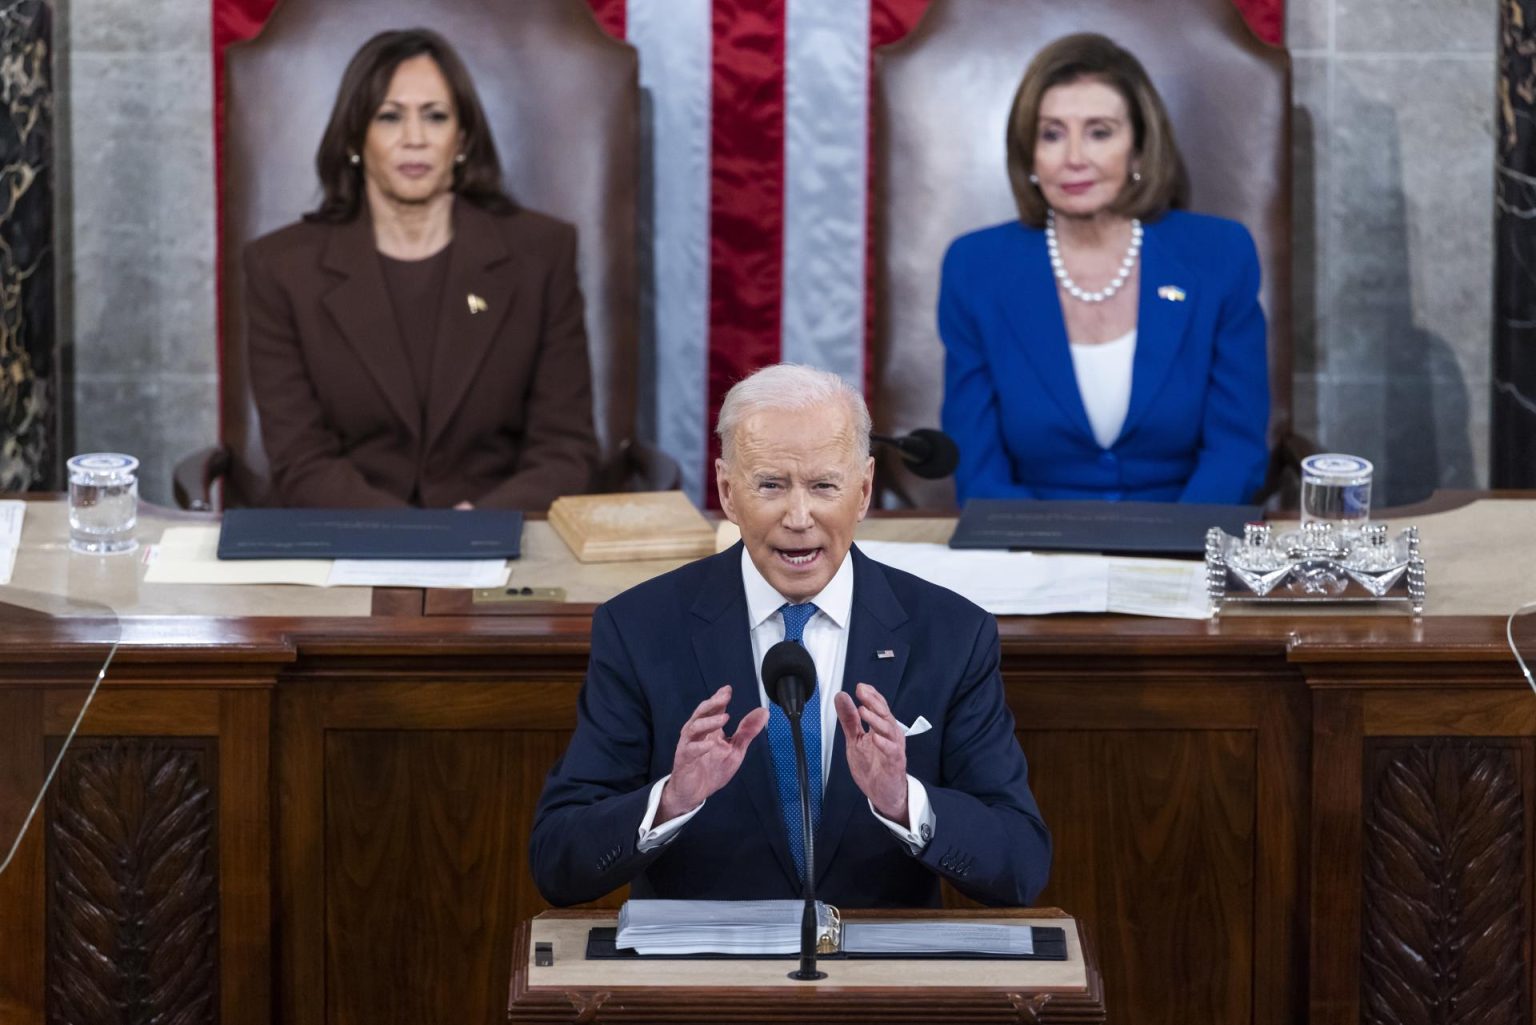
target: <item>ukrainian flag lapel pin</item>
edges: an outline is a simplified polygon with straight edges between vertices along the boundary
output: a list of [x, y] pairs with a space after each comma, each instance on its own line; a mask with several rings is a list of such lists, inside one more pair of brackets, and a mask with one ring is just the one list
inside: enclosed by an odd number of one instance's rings
[[1159, 287], [1157, 293], [1160, 298], [1168, 301], [1177, 302], [1183, 302], [1186, 298], [1186, 293], [1179, 287], [1172, 285], [1164, 285]]

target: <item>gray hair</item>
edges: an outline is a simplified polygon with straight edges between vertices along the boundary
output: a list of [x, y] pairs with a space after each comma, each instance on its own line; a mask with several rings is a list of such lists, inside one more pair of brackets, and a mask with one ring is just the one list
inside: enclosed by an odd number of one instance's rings
[[856, 455], [861, 464], [868, 458], [870, 450], [871, 417], [862, 394], [837, 374], [801, 364], [781, 363], [762, 368], [735, 384], [727, 393], [718, 416], [716, 432], [721, 444], [722, 458], [729, 462], [733, 455], [736, 431], [752, 413], [766, 410], [791, 411], [808, 409], [834, 401], [843, 402], [854, 427]]

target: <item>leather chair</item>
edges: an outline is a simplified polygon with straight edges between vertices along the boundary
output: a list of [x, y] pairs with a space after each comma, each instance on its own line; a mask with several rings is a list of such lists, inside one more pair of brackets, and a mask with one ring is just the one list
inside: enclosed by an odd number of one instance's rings
[[[907, 38], [877, 52], [875, 91], [875, 328], [872, 409], [877, 434], [896, 434], [939, 423], [944, 359], [935, 316], [942, 256], [951, 240], [969, 230], [1018, 217], [1006, 172], [1005, 139], [1008, 108], [1027, 64], [1045, 44], [1072, 32], [1097, 31], [1108, 35], [1142, 60], [1168, 108], [1192, 181], [1191, 209], [1239, 220], [1255, 237], [1263, 273], [1261, 301], [1268, 318], [1272, 460], [1270, 490], [1311, 445], [1291, 433], [1291, 255], [1290, 70], [1288, 53], [1257, 40], [1230, 0], [935, 0]], [[881, 501], [888, 505], [953, 508], [953, 481], [923, 481], [905, 472], [889, 452], [881, 454]]]
[[262, 504], [270, 481], [247, 370], [242, 252], [247, 242], [296, 219], [319, 202], [313, 159], [345, 65], [360, 45], [377, 31], [426, 23], [449, 39], [468, 65], [489, 118], [511, 193], [522, 204], [576, 224], [579, 234], [579, 277], [585, 300], [597, 434], [603, 458], [603, 490], [659, 490], [679, 486], [677, 463], [634, 438], [638, 364], [637, 205], [641, 141], [637, 53], [603, 32], [584, 0], [526, 0], [494, 4], [473, 0], [282, 0], [259, 36], [228, 51], [223, 173], [221, 445], [189, 456], [176, 467], [175, 494], [182, 507], [210, 508], [213, 482], [223, 478], [225, 506]]

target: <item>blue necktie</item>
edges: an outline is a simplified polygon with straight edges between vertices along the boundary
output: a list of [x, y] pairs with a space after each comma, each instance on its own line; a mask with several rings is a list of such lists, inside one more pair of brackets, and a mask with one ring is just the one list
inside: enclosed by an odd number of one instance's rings
[[[787, 829], [790, 849], [800, 879], [804, 877], [806, 841], [803, 834], [798, 777], [792, 727], [789, 718], [777, 704], [771, 704], [768, 733], [781, 812]], [[819, 822], [822, 800], [822, 777], [820, 699], [814, 689], [801, 714], [801, 724], [806, 752], [812, 828]], [[785, 604], [780, 610], [785, 626], [785, 639], [802, 643], [805, 625], [818, 610], [813, 603]]]

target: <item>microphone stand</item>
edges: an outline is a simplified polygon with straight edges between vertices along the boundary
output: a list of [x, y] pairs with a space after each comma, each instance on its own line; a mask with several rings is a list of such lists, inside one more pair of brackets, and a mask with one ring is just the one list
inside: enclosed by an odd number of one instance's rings
[[802, 731], [802, 708], [791, 713], [786, 712], [790, 722], [795, 748], [800, 797], [805, 854], [804, 874], [802, 884], [804, 903], [801, 932], [801, 956], [799, 969], [788, 973], [788, 978], [800, 981], [811, 981], [826, 978], [827, 974], [816, 969], [817, 935], [817, 922], [814, 880], [815, 863], [806, 749]]

